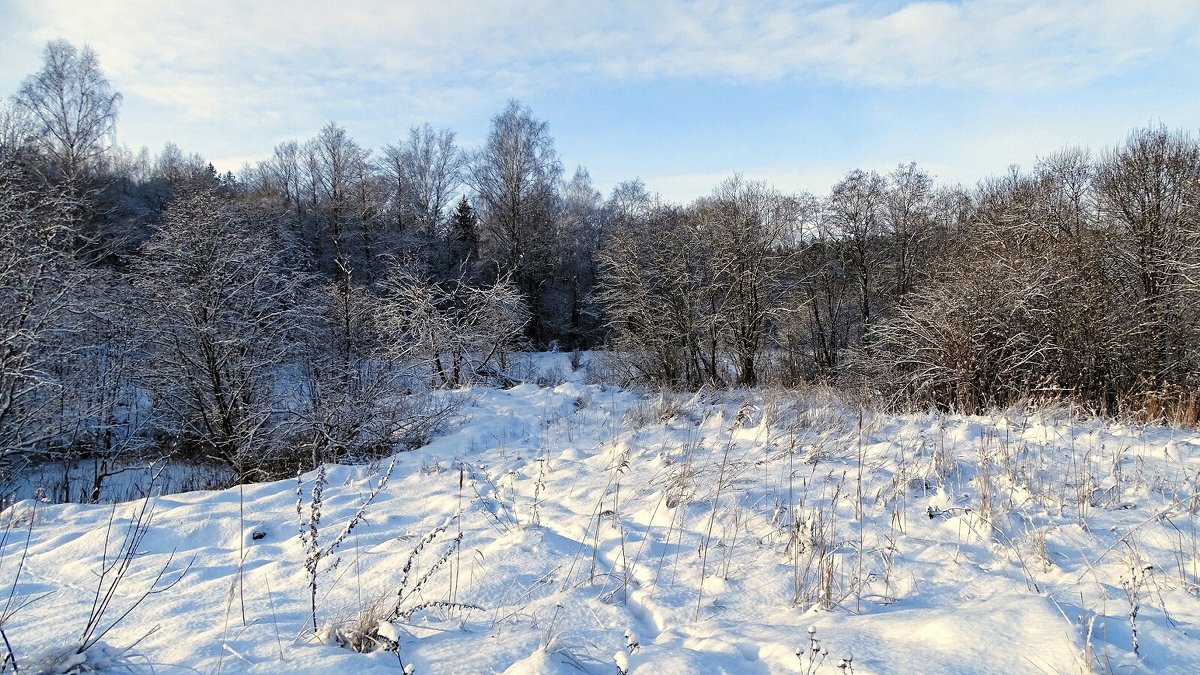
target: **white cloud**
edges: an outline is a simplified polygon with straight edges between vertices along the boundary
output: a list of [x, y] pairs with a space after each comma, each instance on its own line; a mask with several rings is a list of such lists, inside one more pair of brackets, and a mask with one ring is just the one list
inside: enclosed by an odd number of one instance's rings
[[1200, 26], [1200, 3], [1159, 0], [1085, 0], [921, 2], [899, 6], [867, 1], [830, 3], [628, 2], [602, 10], [600, 3], [452, 1], [434, 3], [208, 2], [201, 5], [150, 0], [79, 3], [72, 0], [28, 0], [24, 8], [39, 41], [58, 36], [93, 45], [110, 75], [131, 93], [166, 102], [174, 100], [183, 112], [204, 118], [226, 114], [230, 105], [246, 109], [281, 101], [352, 95], [355, 83], [390, 86], [404, 99], [406, 91], [462, 85], [521, 95], [573, 74], [600, 74], [615, 78], [672, 75], [767, 79], [796, 75], [856, 85], [898, 86], [916, 84], [1012, 89], [1086, 82], [1120, 71], [1131, 63], [1162, 57], [1177, 43], [1190, 41]]
[[[482, 119], [509, 97], [532, 98], [562, 83], [602, 78], [616, 84], [670, 77], [741, 82], [832, 83], [851, 89], [930, 87], [943, 91], [1019, 93], [1039, 89], [1060, 91], [1169, 61], [1200, 60], [1200, 4], [1191, 0], [969, 0], [913, 2], [862, 0], [772, 0], [737, 2], [666, 0], [626, 0], [614, 4], [549, 0], [442, 0], [435, 2], [356, 1], [350, 3], [212, 0], [202, 4], [161, 0], [15, 0], [0, 15], [0, 80], [12, 92], [37, 58], [7, 58], [37, 52], [44, 41], [58, 37], [92, 45], [115, 87], [127, 96], [127, 110], [146, 102], [159, 119], [144, 139], [132, 125], [122, 124], [123, 138], [158, 147], [167, 139], [215, 158], [235, 158], [284, 138], [311, 135], [329, 118], [390, 133], [426, 119], [454, 125], [457, 118]], [[646, 180], [667, 196], [705, 194], [726, 175], [685, 175]], [[766, 170], [759, 176], [787, 188], [826, 189], [841, 172], [797, 176]]]

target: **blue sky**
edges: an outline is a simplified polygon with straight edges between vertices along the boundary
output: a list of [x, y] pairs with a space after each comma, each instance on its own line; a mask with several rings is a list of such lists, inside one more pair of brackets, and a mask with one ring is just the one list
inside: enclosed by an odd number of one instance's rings
[[113, 85], [125, 95], [118, 131], [120, 143], [157, 152], [168, 140], [229, 170], [267, 156], [280, 140], [310, 138], [329, 120], [343, 124], [364, 147], [380, 148], [422, 122], [454, 129], [466, 148], [483, 142], [492, 116], [515, 97], [548, 122], [566, 169], [586, 165], [600, 190], [635, 176], [670, 200], [685, 201], [708, 192], [735, 171], [785, 190], [823, 191], [853, 167], [886, 171], [901, 162], [916, 161], [944, 182], [969, 184], [1072, 144], [1099, 150], [1122, 140], [1133, 127], [1156, 123], [1200, 132], [1200, 0], [1043, 0], [713, 2], [652, 1], [571, 3], [550, 0], [457, 2], [222, 2], [0, 0], [0, 93], [14, 93], [25, 76], [39, 69], [43, 44], [57, 37], [92, 45]]

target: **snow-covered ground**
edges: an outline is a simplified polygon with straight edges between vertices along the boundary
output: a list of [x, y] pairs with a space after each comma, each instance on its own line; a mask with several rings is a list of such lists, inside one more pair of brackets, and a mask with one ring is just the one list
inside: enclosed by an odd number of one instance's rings
[[[311, 628], [309, 579], [299, 523], [310, 515], [315, 471], [296, 481], [161, 496], [150, 501], [151, 519], [99, 628], [107, 626], [158, 580], [161, 589], [186, 569], [178, 584], [148, 597], [92, 649], [92, 658], [163, 672], [393, 672], [411, 664], [417, 673], [651, 673], [1190, 672], [1200, 664], [1200, 537], [1200, 434], [1076, 418], [1062, 411], [1015, 410], [989, 417], [863, 414], [822, 391], [649, 394], [588, 383], [554, 355], [541, 363], [568, 374], [560, 385], [468, 390], [460, 419], [426, 448], [398, 456], [390, 479], [350, 534], [317, 565], [317, 636]], [[9, 508], [0, 574], [4, 597], [18, 576], [3, 628], [22, 669], [78, 645], [97, 594], [114, 576], [99, 573], [115, 556], [142, 501], [111, 506], [46, 505], [27, 500]], [[328, 467], [318, 530], [321, 547], [333, 542], [377, 484], [385, 467]], [[379, 616], [394, 617], [380, 632], [397, 636], [400, 651], [360, 654], [332, 643], [359, 627], [376, 630]]]

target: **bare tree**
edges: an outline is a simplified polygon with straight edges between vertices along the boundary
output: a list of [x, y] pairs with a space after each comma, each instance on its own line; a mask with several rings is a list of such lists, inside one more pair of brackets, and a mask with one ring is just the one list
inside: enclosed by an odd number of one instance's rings
[[301, 277], [286, 270], [269, 226], [210, 188], [183, 192], [168, 210], [163, 226], [143, 248], [144, 260], [137, 271], [136, 283], [141, 299], [137, 306], [140, 330], [152, 351], [146, 375], [148, 384], [161, 400], [166, 431], [195, 446], [201, 453], [229, 466], [240, 481], [269, 475], [269, 465], [279, 447], [274, 443], [278, 398], [276, 390], [281, 372], [294, 350], [293, 337], [305, 314]]
[[454, 387], [479, 379], [486, 381], [499, 371], [493, 370], [492, 361], [520, 344], [522, 332], [529, 319], [528, 309], [516, 288], [506, 278], [486, 287], [469, 286], [461, 279], [449, 282], [435, 283], [408, 269], [399, 268], [393, 271], [384, 285], [384, 297], [381, 307], [382, 321], [393, 344], [398, 343], [427, 364], [438, 385]]
[[970, 411], [1026, 400], [1069, 399], [1105, 412], [1116, 412], [1137, 387], [1146, 350], [1154, 351], [1154, 343], [1143, 339], [1145, 322], [1142, 305], [1113, 256], [1122, 244], [1100, 226], [1091, 176], [1095, 170], [1083, 152], [1066, 151], [1041, 160], [1032, 175], [1015, 169], [980, 184], [965, 217], [955, 216], [957, 198], [944, 203], [934, 217], [958, 224], [941, 228], [946, 237], [924, 283], [904, 303], [871, 329], [873, 354], [862, 350], [851, 357], [851, 370], [879, 389], [907, 399]]
[[[854, 366], [865, 371], [867, 381], [899, 399], [935, 404], [969, 413], [1011, 403], [1054, 386], [1053, 374], [1060, 348], [1045, 320], [1050, 297], [1061, 290], [1051, 269], [1026, 267], [1016, 258], [982, 257], [961, 261], [956, 274], [916, 291], [911, 302], [899, 307], [893, 317], [873, 328], [873, 351], [860, 353]], [[1056, 390], [1046, 397], [1058, 398]]]
[[696, 234], [709, 239], [709, 275], [714, 285], [715, 312], [719, 330], [737, 365], [737, 385], [751, 387], [758, 385], [756, 359], [769, 333], [777, 327], [787, 306], [795, 299], [796, 276], [791, 268], [797, 260], [798, 251], [791, 245], [806, 215], [802, 208], [803, 201], [781, 193], [757, 182], [745, 183], [735, 176], [717, 188], [712, 196], [698, 201], [694, 207]]
[[571, 350], [585, 347], [598, 333], [599, 309], [592, 300], [596, 281], [595, 257], [602, 234], [604, 217], [601, 193], [593, 187], [589, 171], [578, 166], [571, 179], [562, 186], [559, 213], [555, 221], [553, 245], [556, 274], [554, 286], [546, 303], [550, 320], [553, 324], [555, 333], [563, 337], [562, 347]]
[[73, 347], [70, 333], [74, 325], [69, 312], [82, 278], [72, 258], [65, 253], [64, 240], [69, 237], [68, 211], [74, 206], [62, 188], [47, 187], [20, 156], [0, 156], [0, 472], [10, 471], [12, 462], [61, 442], [62, 425], [55, 406], [66, 384], [56, 372]]
[[1137, 297], [1138, 313], [1134, 338], [1143, 346], [1140, 374], [1152, 391], [1193, 383], [1189, 381], [1200, 369], [1193, 349], [1200, 334], [1200, 316], [1196, 310], [1200, 297], [1200, 275], [1196, 275], [1200, 258], [1200, 145], [1189, 136], [1160, 127], [1133, 131], [1126, 143], [1104, 156], [1095, 177], [1104, 222], [1116, 232], [1117, 265], [1127, 273]]
[[461, 184], [466, 157], [455, 144], [455, 133], [448, 129], [434, 130], [431, 125], [411, 128], [407, 140], [386, 146], [380, 163], [391, 184], [394, 217], [397, 230], [404, 230], [410, 224], [426, 237], [433, 237], [443, 222], [448, 205]]
[[831, 380], [836, 374], [843, 350], [850, 346], [858, 312], [858, 304], [854, 298], [854, 280], [848, 270], [841, 242], [824, 222], [820, 222], [802, 242], [801, 281], [800, 286], [804, 299], [797, 307], [805, 317], [788, 323], [786, 339], [790, 361], [789, 368], [792, 378]]
[[32, 146], [36, 138], [36, 130], [32, 116], [26, 108], [15, 104], [10, 105], [0, 102], [0, 155], [7, 157], [13, 156], [24, 149]]
[[372, 213], [366, 196], [368, 175], [368, 153], [350, 139], [344, 128], [330, 122], [323, 128], [320, 134], [306, 144], [307, 166], [314, 209], [320, 213], [321, 241], [328, 241], [332, 259], [332, 266], [320, 266], [332, 276], [335, 294], [326, 299], [338, 305], [327, 316], [337, 317], [339, 334], [334, 344], [339, 345], [342, 371], [348, 373], [353, 370], [356, 358], [354, 346], [359, 339], [354, 320], [366, 298], [366, 289], [361, 282], [373, 280], [374, 276], [370, 233]]
[[316, 288], [312, 295], [313, 312], [303, 326], [302, 336], [297, 342], [297, 368], [300, 384], [290, 405], [287, 426], [294, 443], [307, 449], [314, 467], [326, 461], [365, 461], [390, 453], [410, 435], [419, 435], [431, 422], [430, 418], [415, 411], [413, 398], [408, 395], [413, 346], [406, 337], [390, 333], [384, 316], [387, 304], [369, 287], [354, 283], [348, 296], [337, 279]]
[[884, 233], [888, 247], [888, 261], [893, 269], [894, 277], [890, 284], [890, 294], [900, 302], [913, 289], [917, 272], [926, 263], [933, 234], [931, 208], [933, 193], [933, 178], [912, 163], [898, 167], [887, 176], [887, 189], [884, 201]]
[[1079, 240], [1086, 236], [1091, 228], [1098, 224], [1097, 203], [1094, 186], [1096, 166], [1087, 150], [1079, 148], [1067, 148], [1040, 159], [1034, 167], [1034, 176], [1040, 193], [1039, 202], [1044, 212], [1037, 220], [1052, 229], [1045, 234], [1052, 238], [1070, 237]]
[[[717, 298], [709, 273], [710, 254], [683, 208], [652, 203], [649, 197], [627, 185], [613, 192], [622, 200], [607, 209], [611, 215], [598, 256], [599, 294], [615, 346], [632, 376], [667, 386], [693, 386], [723, 382], [719, 357], [720, 341], [716, 317]], [[626, 199], [631, 193], [645, 197], [644, 203]]]
[[39, 131], [38, 140], [44, 150], [50, 155], [72, 193], [79, 194], [78, 182], [100, 157], [107, 147], [106, 141], [114, 132], [121, 96], [113, 90], [100, 69], [95, 53], [88, 46], [78, 49], [65, 40], [55, 40], [45, 46], [43, 70], [27, 78], [13, 101], [32, 116]]
[[306, 162], [306, 150], [296, 140], [289, 140], [275, 146], [271, 157], [242, 172], [241, 180], [251, 199], [257, 200], [264, 207], [275, 211], [283, 218], [295, 260], [307, 269], [315, 269], [321, 248], [316, 212], [316, 196], [315, 185], [308, 170], [314, 166]]
[[[0, 486], [6, 483], [11, 472], [27, 459], [61, 461], [67, 477], [55, 499], [89, 499], [109, 470], [106, 464], [122, 453], [145, 445], [131, 378], [134, 362], [128, 331], [122, 323], [124, 306], [121, 280], [114, 273], [82, 266], [66, 249], [71, 236], [71, 211], [77, 206], [60, 183], [47, 184], [24, 152], [11, 155], [0, 154]], [[69, 482], [70, 469], [86, 454], [97, 461], [94, 484], [76, 487]]]
[[542, 298], [553, 272], [552, 243], [558, 181], [562, 170], [546, 122], [536, 119], [529, 108], [513, 100], [492, 121], [492, 127], [485, 145], [474, 156], [469, 180], [481, 207], [480, 236], [481, 254], [496, 268], [498, 278], [509, 275], [527, 298], [531, 312], [530, 334], [536, 341], [545, 341], [548, 336], [542, 316]]
[[872, 309], [878, 272], [883, 259], [880, 239], [884, 226], [886, 190], [886, 180], [877, 173], [854, 170], [835, 186], [830, 194], [826, 224], [840, 241], [839, 250], [842, 256], [845, 271], [856, 280], [859, 316], [859, 336], [866, 337], [872, 323]]

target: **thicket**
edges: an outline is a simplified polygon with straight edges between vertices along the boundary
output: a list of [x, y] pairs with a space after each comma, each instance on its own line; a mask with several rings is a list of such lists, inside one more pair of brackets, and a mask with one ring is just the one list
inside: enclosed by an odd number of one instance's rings
[[1200, 416], [1200, 221], [1200, 144], [1185, 132], [1145, 127], [1099, 155], [1071, 148], [968, 188], [940, 185], [913, 163], [886, 174], [852, 170], [825, 195], [789, 194], [735, 176], [690, 205], [663, 203], [636, 180], [621, 183], [605, 198], [582, 167], [566, 176], [545, 122], [515, 100], [495, 116], [483, 147], [463, 150], [450, 130], [419, 126], [378, 152], [360, 146], [333, 122], [311, 139], [280, 143], [271, 157], [233, 176], [170, 144], [156, 156], [112, 142], [120, 104], [90, 50], [59, 41], [47, 45], [45, 65], [0, 110], [0, 470], [9, 477], [26, 462], [101, 457], [106, 463], [150, 452], [181, 452], [225, 464], [239, 481], [291, 474], [299, 463], [372, 457], [420, 442], [451, 409], [430, 390], [484, 381], [507, 382], [502, 365], [512, 349], [607, 349], [622, 377], [668, 388], [833, 382], [899, 406], [929, 406], [971, 412], [1024, 400], [1066, 400], [1100, 412], [1195, 423]]

